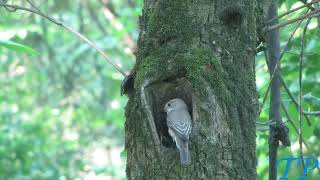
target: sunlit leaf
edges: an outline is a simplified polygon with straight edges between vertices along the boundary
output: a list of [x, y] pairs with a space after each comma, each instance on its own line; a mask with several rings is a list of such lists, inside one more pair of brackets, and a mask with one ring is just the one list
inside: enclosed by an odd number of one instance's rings
[[11, 41], [4, 40], [0, 40], [0, 47], [4, 47], [8, 49], [12, 50], [19, 53], [27, 53], [25, 54], [35, 55], [36, 53], [36, 51], [30, 47], [29, 46], [18, 43]]

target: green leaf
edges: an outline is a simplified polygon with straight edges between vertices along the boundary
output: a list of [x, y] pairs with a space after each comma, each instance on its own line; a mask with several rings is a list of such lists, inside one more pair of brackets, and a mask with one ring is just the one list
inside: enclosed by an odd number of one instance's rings
[[33, 55], [37, 54], [35, 50], [28, 46], [18, 43], [10, 41], [4, 40], [0, 40], [0, 47], [4, 47], [8, 49], [12, 50], [16, 52], [22, 53], [26, 53], [32, 55]]

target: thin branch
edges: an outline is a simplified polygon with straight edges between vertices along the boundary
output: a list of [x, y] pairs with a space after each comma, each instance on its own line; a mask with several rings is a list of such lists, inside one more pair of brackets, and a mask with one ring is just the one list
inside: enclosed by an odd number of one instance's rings
[[[299, 131], [297, 127], [294, 123], [294, 122], [291, 117], [288, 111], [284, 105], [282, 101], [281, 104], [282, 109], [286, 116], [288, 121], [292, 126], [297, 134], [299, 135]], [[305, 140], [302, 138], [302, 141], [307, 149], [308, 149], [308, 146]]]
[[2, 6], [9, 12], [14, 12], [18, 9], [13, 9], [15, 8], [11, 9], [8, 7], [2, 5], [5, 5], [6, 3], [6, 1], [0, 0], [0, 5]]
[[[320, 4], [319, 3], [315, 3], [314, 5], [315, 9], [320, 9]], [[320, 28], [320, 16], [317, 17], [318, 28]]]
[[300, 20], [302, 20], [308, 18], [319, 16], [320, 10], [320, 9], [316, 9], [316, 10], [310, 12], [304, 15], [297, 18], [292, 19], [280, 24], [278, 24], [271, 26], [266, 27], [265, 30], [268, 32], [274, 30], [279, 29], [288, 25], [296, 22]]
[[320, 111], [316, 111], [312, 112], [303, 111], [303, 114], [308, 115], [320, 116]]
[[255, 130], [258, 131], [262, 132], [265, 131], [269, 131], [271, 129], [268, 127], [260, 127], [262, 128], [259, 127]]
[[[311, 5], [307, 5], [308, 8], [313, 11], [313, 10], [318, 9], [319, 9], [319, 3], [315, 3], [314, 5], [313, 3], [314, 7]], [[317, 16], [318, 27], [320, 28], [320, 16]], [[304, 0], [298, 0], [301, 2], [305, 4], [306, 4], [308, 3]]]
[[[304, 55], [305, 37], [307, 28], [311, 20], [311, 18], [309, 18], [306, 23], [304, 27], [302, 36], [301, 41], [301, 51], [300, 55], [299, 72], [299, 108], [299, 139], [300, 153], [302, 161], [303, 162], [304, 162], [302, 146], [302, 139], [303, 135], [302, 128], [302, 112], [303, 114], [302, 107], [302, 75], [304, 56]], [[303, 165], [304, 168], [304, 163], [302, 163]]]
[[[47, 19], [53, 23], [64, 28], [72, 33], [84, 41], [89, 45], [92, 47], [103, 56], [105, 60], [109, 63], [119, 72], [120, 72], [125, 78], [126, 74], [117, 64], [113, 62], [111, 58], [110, 58], [99, 48], [87, 38], [75, 30], [73, 28], [46, 15], [40, 11], [27, 8], [21, 6], [5, 4], [0, 0], [1, 2], [0, 6], [1, 6], [7, 9], [7, 8], [11, 8], [14, 11], [19, 10], [21, 10], [33, 13], [41, 16]], [[13, 12], [12, 11], [8, 11], [11, 12]], [[33, 6], [35, 5], [30, 5]]]
[[[298, 7], [291, 10], [276, 17], [271, 19], [270, 21], [269, 19], [267, 23], [271, 23], [289, 14], [297, 11], [303, 8], [308, 7], [309, 9], [310, 5], [312, 7], [311, 5], [315, 3], [320, 2], [320, 0], [316, 0], [312, 1], [308, 3], [304, 3], [304, 5]], [[312, 10], [314, 10], [313, 8]]]
[[[288, 120], [288, 121], [292, 126], [297, 134], [299, 135], [299, 131], [297, 127], [289, 114], [288, 110], [286, 109], [282, 101], [281, 105], [284, 112]], [[308, 152], [309, 148], [309, 147], [307, 143], [302, 136], [302, 141], [305, 146]], [[320, 167], [317, 168], [320, 173]], [[312, 153], [311, 152], [312, 156], [317, 156], [315, 155]]]
[[[303, 4], [307, 4], [307, 0], [297, 0], [299, 1], [303, 3]], [[310, 10], [314, 10], [314, 9], [312, 5], [307, 5], [307, 6]]]
[[256, 121], [256, 125], [257, 125], [260, 126], [258, 125], [263, 126], [267, 126], [268, 124], [268, 126], [272, 125], [276, 125], [276, 122], [272, 120], [270, 120], [266, 122], [260, 122]]
[[41, 10], [30, 1], [28, 0], [24, 0], [27, 1], [30, 5], [30, 6], [39, 12], [41, 12]]
[[[281, 53], [279, 57], [279, 60], [278, 60], [276, 65], [275, 66], [276, 69], [281, 60], [284, 54], [284, 53], [288, 48], [289, 44], [291, 41], [295, 33], [299, 27], [303, 20], [300, 20], [300, 22], [298, 24], [292, 32], [288, 40], [287, 40], [286, 44]], [[264, 105], [266, 101], [267, 97], [271, 87], [271, 83], [269, 83], [267, 90], [267, 91], [264, 96], [263, 101], [260, 107], [258, 116], [260, 116], [261, 113]], [[271, 75], [270, 81], [272, 81], [273, 80], [275, 71], [273, 71]]]
[[[295, 105], [295, 106], [299, 112], [299, 105], [297, 101], [293, 95], [290, 91], [290, 90], [286, 84], [283, 78], [282, 77], [281, 75], [281, 81], [282, 85], [286, 91], [289, 96], [291, 100]], [[311, 126], [311, 123], [309, 118], [303, 110], [303, 114], [308, 124], [308, 126]]]

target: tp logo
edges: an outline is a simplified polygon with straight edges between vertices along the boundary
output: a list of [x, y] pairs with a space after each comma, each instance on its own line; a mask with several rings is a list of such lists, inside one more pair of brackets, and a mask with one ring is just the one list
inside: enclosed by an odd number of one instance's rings
[[[318, 167], [319, 167], [319, 161], [315, 158], [304, 158], [305, 163], [305, 166], [303, 170], [303, 174], [297, 179], [300, 180], [307, 180], [306, 176], [308, 172]], [[279, 178], [279, 180], [289, 180], [288, 177], [289, 170], [291, 162], [293, 161], [297, 161], [297, 168], [299, 168], [301, 163], [301, 158], [280, 158], [282, 159], [278, 159], [277, 162], [276, 166], [278, 170], [279, 163], [282, 161], [286, 161], [286, 166], [285, 171], [282, 177]], [[313, 167], [309, 167], [309, 162], [314, 162], [314, 166]]]

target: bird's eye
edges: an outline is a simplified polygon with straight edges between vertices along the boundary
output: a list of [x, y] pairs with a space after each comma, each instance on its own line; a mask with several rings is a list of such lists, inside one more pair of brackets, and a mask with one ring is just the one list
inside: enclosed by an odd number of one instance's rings
[[171, 106], [171, 104], [168, 104], [168, 106]]

